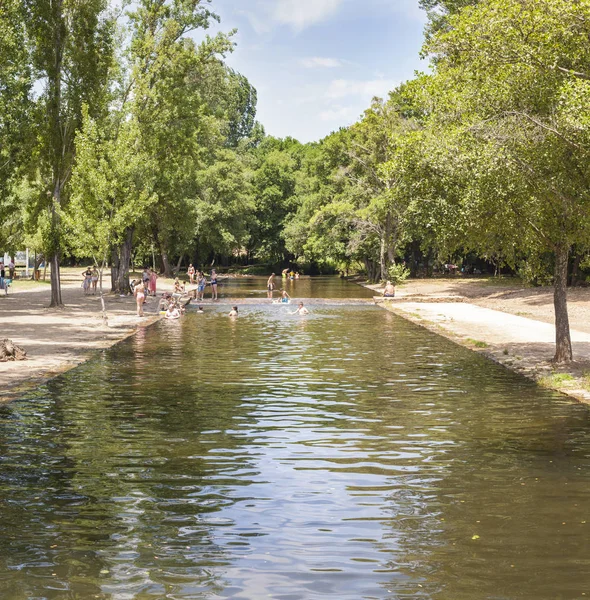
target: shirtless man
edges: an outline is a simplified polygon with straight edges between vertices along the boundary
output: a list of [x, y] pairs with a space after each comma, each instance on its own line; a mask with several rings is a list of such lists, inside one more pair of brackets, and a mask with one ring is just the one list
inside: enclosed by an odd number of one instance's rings
[[303, 302], [300, 302], [296, 311], [290, 314], [296, 315], [294, 314], [304, 315], [308, 315], [309, 313], [309, 311], [304, 306]]
[[267, 296], [268, 300], [273, 298], [273, 292], [275, 288], [274, 280], [275, 276], [275, 273], [272, 273], [267, 282]]
[[391, 281], [387, 281], [386, 284], [385, 288], [383, 293], [384, 297], [394, 297], [395, 295], [395, 288]]

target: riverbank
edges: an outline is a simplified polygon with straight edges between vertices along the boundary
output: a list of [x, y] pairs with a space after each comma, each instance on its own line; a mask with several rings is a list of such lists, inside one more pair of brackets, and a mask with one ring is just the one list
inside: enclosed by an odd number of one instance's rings
[[[99, 295], [85, 295], [80, 284], [80, 269], [64, 271], [62, 293], [65, 308], [49, 308], [50, 298], [50, 287], [48, 282], [15, 281], [8, 296], [0, 292], [1, 339], [10, 338], [27, 352], [27, 360], [0, 363], [0, 402], [9, 400], [29, 389], [86, 361], [96, 353], [117, 343], [133, 333], [139, 328], [149, 326], [160, 318], [157, 312], [157, 298], [148, 299], [144, 318], [137, 317], [134, 296], [104, 295], [109, 324], [104, 326]], [[163, 290], [170, 289], [173, 281], [159, 281]]]
[[[568, 365], [556, 366], [551, 362], [555, 349], [555, 336], [552, 288], [527, 288], [514, 279], [465, 279], [457, 278], [412, 280], [398, 290], [394, 299], [379, 300], [386, 309], [472, 350], [480, 353], [514, 371], [534, 380], [543, 386], [563, 392], [585, 403], [590, 403], [590, 289], [575, 288], [569, 292], [569, 313], [574, 356], [574, 362]], [[367, 286], [377, 291], [380, 286]]]

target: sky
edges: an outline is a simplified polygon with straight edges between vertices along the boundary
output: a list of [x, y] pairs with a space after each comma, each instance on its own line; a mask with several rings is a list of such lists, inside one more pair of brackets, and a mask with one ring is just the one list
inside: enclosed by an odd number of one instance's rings
[[291, 136], [303, 142], [316, 141], [343, 126], [347, 126], [358, 120], [374, 96], [387, 97], [387, 92], [403, 81], [412, 78], [416, 70], [426, 70], [426, 63], [419, 58], [426, 15], [418, 7], [418, 0], [213, 0], [212, 8], [221, 18], [221, 24], [209, 32], [237, 30], [235, 51], [226, 59], [229, 65], [247, 77], [258, 91], [258, 118], [268, 134], [279, 137]]

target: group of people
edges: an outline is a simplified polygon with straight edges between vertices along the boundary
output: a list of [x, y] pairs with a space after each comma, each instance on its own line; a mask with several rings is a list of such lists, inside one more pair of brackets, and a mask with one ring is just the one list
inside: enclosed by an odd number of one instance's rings
[[192, 285], [197, 285], [196, 290], [192, 290], [193, 298], [200, 302], [204, 300], [205, 289], [209, 284], [211, 287], [211, 296], [212, 300], [218, 300], [218, 276], [215, 269], [212, 268], [209, 281], [208, 282], [207, 277], [203, 271], [197, 271], [192, 264], [190, 264], [187, 273], [189, 277], [189, 283]]
[[282, 270], [282, 276], [283, 280], [288, 278], [292, 280], [298, 279], [301, 277], [300, 276], [299, 272], [295, 272], [287, 268]]
[[99, 272], [96, 265], [92, 267], [88, 267], [82, 274], [83, 280], [82, 286], [84, 290], [84, 294], [87, 295], [91, 293], [94, 295], [96, 294], [98, 281], [99, 277]]
[[[268, 279], [267, 284], [267, 298], [273, 301], [273, 303], [281, 303], [288, 304], [291, 302], [291, 298], [287, 291], [282, 287], [280, 291], [281, 295], [278, 300], [273, 300], [273, 298], [275, 287], [275, 280], [276, 274], [272, 273]], [[304, 315], [310, 313], [304, 306], [303, 302], [300, 302], [296, 311], [290, 314], [297, 314]], [[285, 276], [285, 272], [289, 272], [286, 268], [283, 272], [283, 276]], [[298, 273], [297, 277], [294, 278], [298, 278]]]

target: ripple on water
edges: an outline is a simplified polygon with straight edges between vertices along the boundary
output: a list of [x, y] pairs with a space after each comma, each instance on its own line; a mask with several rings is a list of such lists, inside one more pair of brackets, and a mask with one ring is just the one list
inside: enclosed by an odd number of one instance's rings
[[590, 593], [587, 508], [590, 497], [590, 430], [587, 409], [561, 399], [452, 344], [372, 306], [311, 306], [313, 319], [292, 318], [279, 306], [242, 306], [238, 321], [228, 320], [222, 307], [203, 316], [187, 315], [179, 324], [159, 323], [4, 409], [0, 426], [0, 597], [137, 599], [162, 598], [422, 598], [468, 600], [475, 598], [579, 598]]

